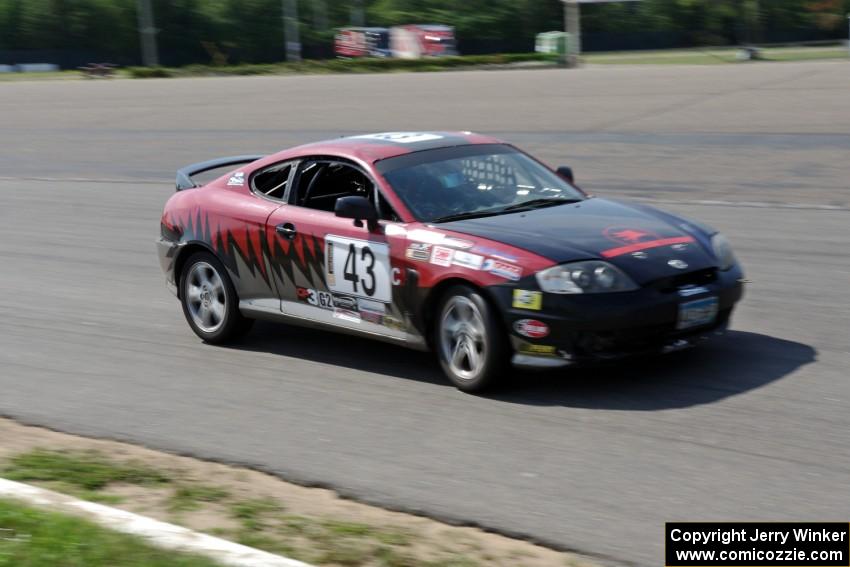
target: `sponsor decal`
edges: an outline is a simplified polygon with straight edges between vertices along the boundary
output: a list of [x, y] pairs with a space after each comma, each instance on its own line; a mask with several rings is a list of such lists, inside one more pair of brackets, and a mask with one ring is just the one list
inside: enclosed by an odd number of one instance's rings
[[416, 229], [411, 231], [407, 235], [409, 240], [429, 244], [438, 244], [446, 246], [451, 246], [456, 248], [467, 249], [474, 246], [473, 242], [457, 238], [449, 237], [442, 233], [423, 229]]
[[475, 270], [480, 270], [485, 257], [460, 250], [456, 250], [454, 254], [452, 261], [453, 264], [459, 266]]
[[434, 245], [430, 259], [430, 263], [440, 266], [447, 267], [451, 265], [453, 255], [455, 251], [449, 248]]
[[360, 312], [368, 312], [375, 313], [383, 315], [386, 310], [386, 305], [380, 302], [364, 299], [357, 299], [357, 305]]
[[336, 283], [336, 280], [334, 272], [334, 245], [332, 241], [328, 241], [326, 244], [326, 260], [327, 264], [326, 275], [327, 284], [329, 288], [335, 287]]
[[643, 260], [648, 258], [648, 254], [646, 252], [640, 251], [636, 251], [631, 254], [632, 257], [636, 259]]
[[515, 289], [513, 292], [513, 297], [512, 306], [515, 308], [533, 310], [541, 310], [542, 306], [542, 291], [536, 291]]
[[672, 259], [668, 260], [667, 264], [672, 267], [676, 269], [684, 270], [684, 269], [688, 268], [688, 263], [680, 259]]
[[315, 306], [320, 307], [324, 309], [333, 309], [333, 299], [331, 294], [326, 292], [318, 291], [314, 291], [313, 295], [308, 299], [308, 303]]
[[357, 299], [353, 297], [341, 295], [333, 295], [333, 307], [356, 311], [358, 306], [357, 303]]
[[313, 290], [307, 288], [301, 287], [297, 287], [296, 290], [297, 298], [302, 301], [307, 301], [313, 292]]
[[317, 291], [316, 294], [316, 298], [317, 302], [313, 304], [324, 309], [333, 309], [333, 298], [331, 294], [327, 292]]
[[513, 325], [513, 329], [519, 334], [528, 338], [537, 339], [545, 337], [549, 334], [549, 326], [542, 322], [534, 319], [522, 319], [517, 321]]
[[374, 312], [366, 311], [360, 311], [359, 315], [362, 321], [364, 321], [375, 324], [382, 325], [383, 315]]
[[228, 186], [243, 186], [245, 181], [244, 176], [244, 172], [239, 171], [232, 174], [227, 183]]
[[297, 296], [299, 300], [314, 306], [320, 307], [324, 309], [334, 309], [332, 294], [329, 293], [301, 287], [297, 287]]
[[407, 233], [406, 229], [402, 226], [396, 225], [398, 224], [386, 223], [384, 230], [384, 234], [388, 236], [405, 236]]
[[468, 249], [473, 247], [474, 243], [472, 242], [455, 238], [447, 237], [442, 242], [443, 245], [450, 246], [457, 248], [464, 249]]
[[432, 231], [421, 229], [416, 229], [408, 232], [408, 238], [413, 241], [431, 244], [440, 244], [445, 238], [444, 234]]
[[518, 261], [516, 257], [508, 254], [497, 248], [477, 245], [473, 249], [473, 251], [478, 252], [495, 259], [510, 263], [514, 263]]
[[659, 236], [651, 232], [634, 228], [610, 227], [603, 230], [603, 235], [610, 240], [622, 244], [632, 244], [649, 241], [660, 240]]
[[358, 139], [370, 139], [397, 143], [408, 144], [442, 139], [442, 136], [430, 133], [410, 132], [387, 132], [367, 135], [354, 136], [351, 138]]
[[393, 286], [403, 285], [404, 281], [403, 271], [399, 268], [395, 267], [391, 271], [391, 281]]
[[678, 252], [683, 251], [687, 249], [689, 245], [688, 243], [677, 243], [679, 244], [674, 244], [670, 247], [674, 250]]
[[333, 317], [344, 320], [352, 322], [361, 323], [361, 318], [359, 313], [355, 311], [343, 308], [336, 307], [334, 308]]
[[548, 345], [541, 345], [526, 343], [522, 343], [518, 349], [520, 353], [538, 355], [545, 355], [552, 356], [556, 355], [556, 347]]
[[409, 244], [406, 250], [405, 257], [411, 260], [424, 261], [429, 261], [432, 245], [427, 243], [414, 242]]
[[523, 270], [517, 265], [489, 258], [483, 262], [483, 269], [486, 271], [513, 281], [516, 281], [520, 279]]

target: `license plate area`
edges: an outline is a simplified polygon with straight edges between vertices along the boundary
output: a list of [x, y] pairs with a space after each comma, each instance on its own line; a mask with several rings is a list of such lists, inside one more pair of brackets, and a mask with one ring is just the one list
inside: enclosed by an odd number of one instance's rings
[[686, 302], [679, 305], [678, 318], [676, 328], [680, 330], [707, 325], [713, 323], [716, 319], [719, 307], [719, 302], [717, 297], [708, 297], [702, 299]]

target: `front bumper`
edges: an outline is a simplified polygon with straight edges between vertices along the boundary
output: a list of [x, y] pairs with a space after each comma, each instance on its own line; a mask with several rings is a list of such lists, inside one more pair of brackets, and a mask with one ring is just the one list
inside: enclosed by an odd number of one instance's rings
[[[666, 281], [653, 282], [636, 291], [606, 294], [570, 295], [543, 293], [541, 310], [517, 309], [513, 305], [513, 290], [523, 285], [491, 288], [501, 309], [515, 354], [513, 362], [516, 366], [548, 368], [583, 362], [611, 360], [638, 354], [665, 352], [686, 348], [698, 340], [723, 332], [728, 326], [734, 306], [743, 296], [742, 273], [737, 266], [725, 272], [713, 270], [693, 274], [692, 283], [685, 276], [674, 282]], [[682, 330], [676, 329], [680, 304], [713, 296], [718, 298], [718, 314], [711, 323]], [[548, 326], [547, 336], [536, 338], [523, 337], [515, 328], [515, 322], [530, 318]]]

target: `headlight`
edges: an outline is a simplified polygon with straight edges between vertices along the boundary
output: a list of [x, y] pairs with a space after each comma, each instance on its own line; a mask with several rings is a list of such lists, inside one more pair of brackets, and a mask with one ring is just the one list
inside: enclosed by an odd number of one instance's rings
[[552, 267], [541, 271], [536, 274], [537, 281], [542, 290], [550, 293], [569, 294], [620, 292], [639, 288], [626, 274], [616, 267], [604, 261], [582, 261]]
[[713, 236], [711, 241], [713, 252], [718, 262], [719, 269], [724, 271], [729, 269], [735, 265], [736, 260], [729, 242], [724, 235], [718, 233]]

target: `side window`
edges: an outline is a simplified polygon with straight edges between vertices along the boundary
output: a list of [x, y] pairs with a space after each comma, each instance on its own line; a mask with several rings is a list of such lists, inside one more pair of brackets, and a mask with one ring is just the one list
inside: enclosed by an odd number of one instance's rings
[[254, 192], [271, 198], [279, 199], [283, 199], [285, 195], [292, 167], [292, 163], [285, 163], [272, 166], [254, 175], [251, 182], [252, 186]]
[[398, 222], [401, 220], [381, 193], [377, 191], [371, 179], [355, 167], [338, 161], [304, 161], [299, 169], [295, 187], [290, 202], [300, 206], [324, 211], [333, 212], [337, 199], [347, 196], [362, 196], [376, 203], [380, 219]]
[[294, 202], [297, 205], [314, 209], [333, 212], [337, 199], [348, 196], [362, 196], [372, 200], [374, 193], [374, 186], [369, 178], [356, 168], [344, 163], [328, 161], [313, 161], [304, 163], [300, 170]]

